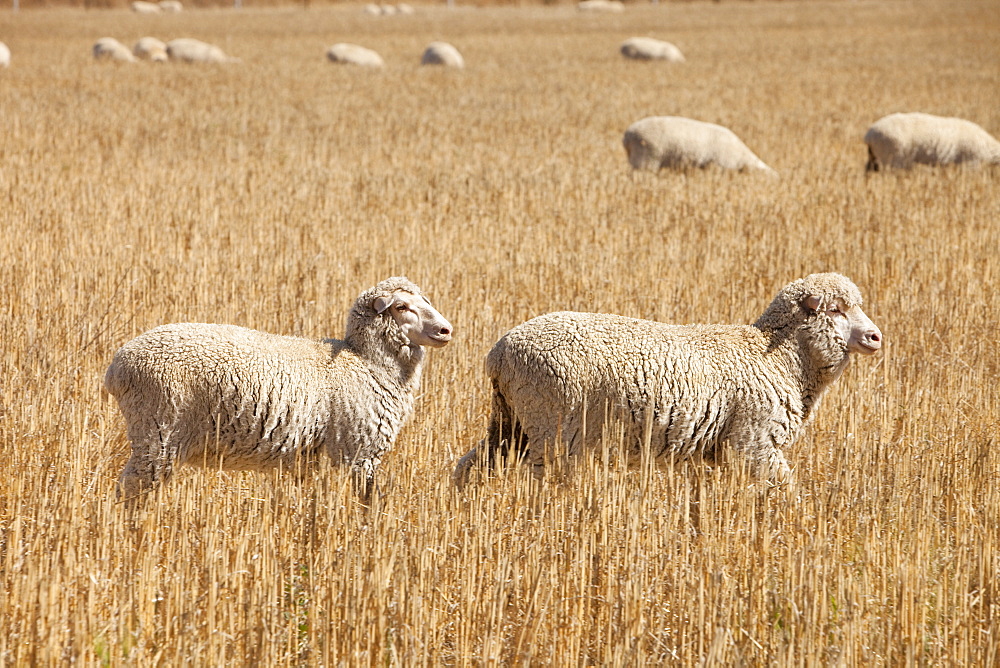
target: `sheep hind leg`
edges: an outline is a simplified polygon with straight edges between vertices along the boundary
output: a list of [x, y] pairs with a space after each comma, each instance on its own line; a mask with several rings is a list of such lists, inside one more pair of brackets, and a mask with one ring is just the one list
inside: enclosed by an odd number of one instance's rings
[[878, 161], [872, 150], [871, 145], [868, 148], [868, 154], [869, 158], [866, 167], [866, 172], [876, 172], [880, 171], [880, 166]]
[[119, 478], [116, 495], [118, 500], [123, 502], [130, 507], [136, 506], [149, 493], [165, 482], [171, 477], [173, 466], [169, 459], [150, 456], [148, 449], [133, 447], [133, 451]]
[[488, 470], [494, 470], [522, 460], [528, 451], [528, 439], [516, 417], [500, 391], [494, 386], [493, 403], [486, 438], [462, 457], [457, 464], [453, 478], [456, 484], [460, 489], [465, 486], [474, 468], [484, 467]]

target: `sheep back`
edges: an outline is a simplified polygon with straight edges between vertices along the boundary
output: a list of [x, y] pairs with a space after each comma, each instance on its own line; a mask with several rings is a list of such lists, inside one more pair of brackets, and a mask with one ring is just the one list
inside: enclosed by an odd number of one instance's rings
[[961, 118], [941, 117], [923, 113], [894, 113], [879, 119], [867, 131], [863, 139], [869, 148], [868, 171], [876, 171], [881, 167], [908, 169], [916, 164], [941, 165], [984, 162], [995, 164], [1000, 163], [1000, 143], [979, 125]]
[[631, 166], [635, 169], [656, 171], [662, 168], [683, 169], [695, 167], [704, 168], [710, 165], [716, 165], [725, 169], [774, 171], [762, 161], [729, 129], [718, 125], [681, 117], [657, 116], [642, 119], [629, 126], [624, 134], [623, 143]]

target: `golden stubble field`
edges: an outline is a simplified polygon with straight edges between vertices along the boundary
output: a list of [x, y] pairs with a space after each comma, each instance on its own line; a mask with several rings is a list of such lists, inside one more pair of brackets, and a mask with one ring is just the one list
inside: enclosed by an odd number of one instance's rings
[[[997, 170], [955, 169], [865, 176], [862, 133], [884, 113], [915, 110], [965, 117], [1000, 132], [1000, 16], [993, 1], [630, 4], [622, 15], [582, 16], [570, 6], [476, 9], [419, 6], [417, 16], [370, 18], [359, 6], [190, 11], [175, 16], [141, 17], [124, 10], [29, 9], [0, 15], [0, 36], [13, 50], [13, 66], [0, 74], [0, 202], [3, 353], [0, 387], [0, 663], [7, 665], [651, 665], [995, 665], [1000, 659], [1000, 404], [996, 292], [1000, 281], [1000, 201]], [[587, 459], [573, 475], [535, 482], [518, 469], [457, 494], [448, 479], [455, 460], [483, 436], [489, 397], [482, 358], [501, 333], [529, 317], [556, 309], [604, 311], [674, 322], [752, 322], [783, 284], [808, 273], [832, 269], [854, 278], [887, 342], [879, 356], [857, 360], [830, 392], [807, 434], [788, 453], [800, 483], [794, 491], [762, 488], [729, 467], [702, 470], [688, 463], [652, 470]], [[397, 273], [417, 281], [457, 328], [453, 344], [430, 352], [416, 414], [382, 468], [388, 492], [374, 513], [358, 507], [343, 470], [327, 467], [309, 479], [182, 469], [130, 527], [113, 489], [129, 450], [116, 406], [101, 394], [102, 375], [116, 347], [147, 328], [175, 320], [228, 322], [285, 334], [340, 337], [347, 307], [364, 288]], [[782, 179], [717, 172], [630, 174], [620, 142], [624, 127], [643, 116], [682, 115], [730, 126]], [[144, 35], [190, 36], [217, 43], [243, 63], [224, 66], [99, 66], [88, 53], [96, 38], [112, 35], [128, 45]], [[616, 47], [633, 34], [676, 42], [689, 59], [681, 67], [624, 62]], [[323, 51], [339, 40], [380, 50], [388, 66], [377, 72], [329, 65]], [[434, 38], [453, 42], [466, 56], [464, 72], [419, 68], [420, 52]]]

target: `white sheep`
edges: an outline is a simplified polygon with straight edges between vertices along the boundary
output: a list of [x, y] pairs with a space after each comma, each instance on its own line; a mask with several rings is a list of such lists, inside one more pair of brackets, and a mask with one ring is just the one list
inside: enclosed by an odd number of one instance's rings
[[759, 158], [729, 129], [715, 124], [675, 116], [656, 116], [642, 119], [629, 126], [624, 133], [623, 142], [631, 166], [635, 169], [657, 171], [662, 168], [683, 169], [694, 167], [701, 168], [714, 164], [724, 169], [745, 170], [759, 170], [772, 174], [776, 173]]
[[333, 63], [350, 64], [368, 67], [380, 68], [384, 66], [384, 61], [380, 55], [375, 51], [355, 44], [345, 43], [338, 43], [330, 46], [326, 53], [327, 58]]
[[412, 15], [416, 13], [414, 7], [406, 3], [401, 3], [397, 5], [398, 13], [402, 15]]
[[165, 43], [154, 37], [147, 36], [139, 39], [134, 45], [132, 51], [133, 55], [140, 60], [147, 60], [162, 63], [168, 61], [168, 56]]
[[910, 169], [914, 164], [941, 165], [968, 163], [1000, 164], [1000, 143], [979, 125], [967, 120], [914, 112], [891, 114], [876, 121], [866, 132], [864, 140], [868, 147], [869, 159], [866, 167], [867, 171], [878, 171], [884, 167]]
[[105, 389], [116, 398], [127, 425], [132, 453], [119, 479], [118, 495], [130, 500], [168, 479], [176, 464], [189, 463], [234, 470], [293, 469], [297, 462], [306, 466], [323, 450], [335, 462], [351, 466], [359, 492], [364, 496], [372, 489], [376, 469], [412, 412], [415, 391], [419, 383], [424, 352], [421, 346], [443, 347], [451, 338], [451, 325], [431, 305], [417, 286], [403, 277], [393, 277], [362, 293], [348, 313], [345, 339], [312, 340], [271, 334], [230, 325], [184, 323], [159, 326], [131, 340], [118, 350], [104, 377]]
[[220, 47], [192, 38], [177, 38], [166, 43], [166, 49], [170, 60], [191, 63], [219, 63], [238, 62], [238, 60], [227, 56]]
[[376, 16], [380, 16], [382, 13], [381, 7], [377, 4], [371, 3], [367, 3], [362, 8], [363, 12], [369, 15]]
[[813, 415], [825, 390], [845, 371], [851, 353], [874, 354], [882, 345], [882, 333], [862, 311], [860, 290], [841, 274], [823, 273], [796, 280], [782, 289], [754, 325], [671, 325], [607, 314], [559, 312], [537, 317], [510, 330], [493, 346], [485, 363], [493, 388], [493, 403], [487, 438], [460, 460], [455, 472], [456, 483], [464, 484], [472, 468], [512, 454], [524, 457], [541, 477], [548, 446], [561, 442], [572, 456], [598, 447], [609, 416], [624, 428], [629, 458], [639, 455], [646, 441], [653, 458], [686, 457], [700, 453], [710, 457], [727, 444], [759, 477], [786, 482], [791, 474], [782, 449], [792, 444]]
[[452, 45], [445, 42], [435, 41], [427, 46], [422, 56], [421, 65], [440, 65], [458, 68], [463, 68], [465, 64], [461, 53]]
[[9, 47], [4, 43], [0, 41], [0, 67], [9, 67], [11, 62], [11, 53]]
[[128, 48], [115, 39], [110, 37], [104, 37], [95, 42], [92, 48], [93, 57], [97, 60], [102, 61], [127, 62], [136, 62], [136, 59]]
[[618, 0], [581, 0], [577, 5], [578, 11], [589, 12], [620, 13], [624, 11], [624, 4]]
[[179, 13], [183, 11], [183, 3], [179, 0], [161, 0], [158, 4], [162, 11], [166, 13]]
[[130, 7], [133, 12], [140, 14], [157, 14], [162, 13], [163, 9], [160, 5], [153, 2], [149, 2], [144, 0], [135, 0], [130, 3]]
[[637, 60], [663, 60], [676, 63], [685, 62], [685, 58], [677, 46], [669, 42], [647, 37], [635, 37], [625, 40], [620, 47], [620, 53], [627, 58]]

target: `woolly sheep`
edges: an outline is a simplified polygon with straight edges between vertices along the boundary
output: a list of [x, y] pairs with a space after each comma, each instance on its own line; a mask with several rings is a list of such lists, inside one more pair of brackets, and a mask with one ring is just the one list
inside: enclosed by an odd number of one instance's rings
[[368, 3], [363, 6], [363, 12], [370, 15], [377, 16], [381, 15], [382, 13], [381, 7], [379, 5], [372, 3]]
[[11, 53], [9, 47], [4, 43], [0, 41], [0, 67], [9, 67], [11, 60]]
[[661, 168], [682, 169], [693, 167], [704, 168], [712, 164], [726, 169], [745, 170], [760, 170], [773, 174], [774, 170], [762, 161], [729, 129], [715, 124], [680, 117], [657, 116], [645, 118], [634, 123], [627, 128], [623, 138], [623, 144], [627, 153], [629, 162], [634, 169], [657, 171]]
[[138, 59], [162, 63], [168, 61], [168, 56], [165, 43], [154, 37], [147, 36], [139, 39], [133, 47], [132, 52]]
[[231, 58], [224, 53], [220, 47], [192, 38], [179, 38], [167, 42], [166, 47], [169, 58], [173, 60], [191, 63], [217, 63], [236, 62], [236, 59]]
[[848, 366], [850, 353], [874, 354], [881, 346], [882, 334], [861, 309], [862, 295], [852, 281], [837, 273], [820, 273], [794, 281], [781, 290], [754, 325], [671, 325], [607, 314], [559, 312], [538, 317], [509, 330], [490, 350], [485, 364], [494, 389], [488, 437], [459, 461], [454, 478], [462, 486], [475, 464], [490, 464], [498, 457], [515, 453], [534, 466], [535, 475], [541, 476], [545, 460], [545, 446], [561, 441], [571, 456], [598, 447], [607, 414], [624, 425], [629, 456], [636, 457], [648, 436], [650, 452], [655, 458], [714, 454], [726, 444], [748, 463], [755, 475], [775, 481], [788, 481], [791, 473], [782, 450], [794, 442], [814, 413], [825, 390]]
[[261, 470], [278, 467], [293, 468], [298, 457], [306, 465], [323, 450], [336, 462], [351, 466], [357, 488], [365, 497], [371, 491], [377, 467], [411, 413], [424, 357], [422, 346], [443, 347], [451, 338], [451, 325], [432, 306], [416, 285], [404, 278], [394, 276], [361, 293], [348, 314], [345, 338], [319, 341], [271, 334], [230, 325], [185, 323], [160, 326], [132, 339], [117, 351], [105, 375], [105, 389], [116, 398], [126, 424], [133, 451], [119, 479], [118, 495], [131, 500], [169, 478], [176, 464], [193, 463], [233, 470]]
[[620, 51], [624, 57], [637, 60], [663, 60], [677, 63], [686, 61], [679, 48], [672, 43], [647, 37], [632, 37], [621, 44]]
[[865, 134], [864, 141], [868, 146], [869, 158], [866, 171], [878, 171], [884, 167], [910, 169], [914, 164], [939, 165], [970, 163], [981, 163], [1000, 164], [1000, 143], [979, 125], [967, 120], [915, 112], [892, 114], [884, 117], [874, 123]]
[[578, 11], [590, 12], [620, 13], [624, 11], [624, 4], [618, 0], [581, 0], [577, 5]]
[[178, 13], [183, 11], [183, 4], [178, 0], [160, 0], [159, 6], [163, 12], [170, 13]]
[[163, 11], [162, 7], [158, 4], [152, 2], [148, 2], [144, 0], [135, 0], [130, 3], [130, 7], [133, 12], [140, 14], [158, 14]]
[[96, 60], [103, 61], [128, 62], [136, 62], [136, 59], [130, 50], [114, 38], [109, 37], [105, 37], [100, 39], [93, 45], [92, 50], [93, 56]]
[[415, 9], [410, 5], [406, 3], [401, 3], [397, 5], [398, 13], [402, 15], [411, 15], [415, 14]]
[[327, 57], [331, 62], [379, 68], [384, 66], [384, 62], [381, 56], [373, 50], [358, 45], [346, 43], [337, 43], [330, 47], [326, 53]]
[[451, 67], [464, 68], [464, 60], [461, 54], [453, 45], [443, 42], [433, 42], [427, 46], [422, 56], [421, 65], [442, 65]]

